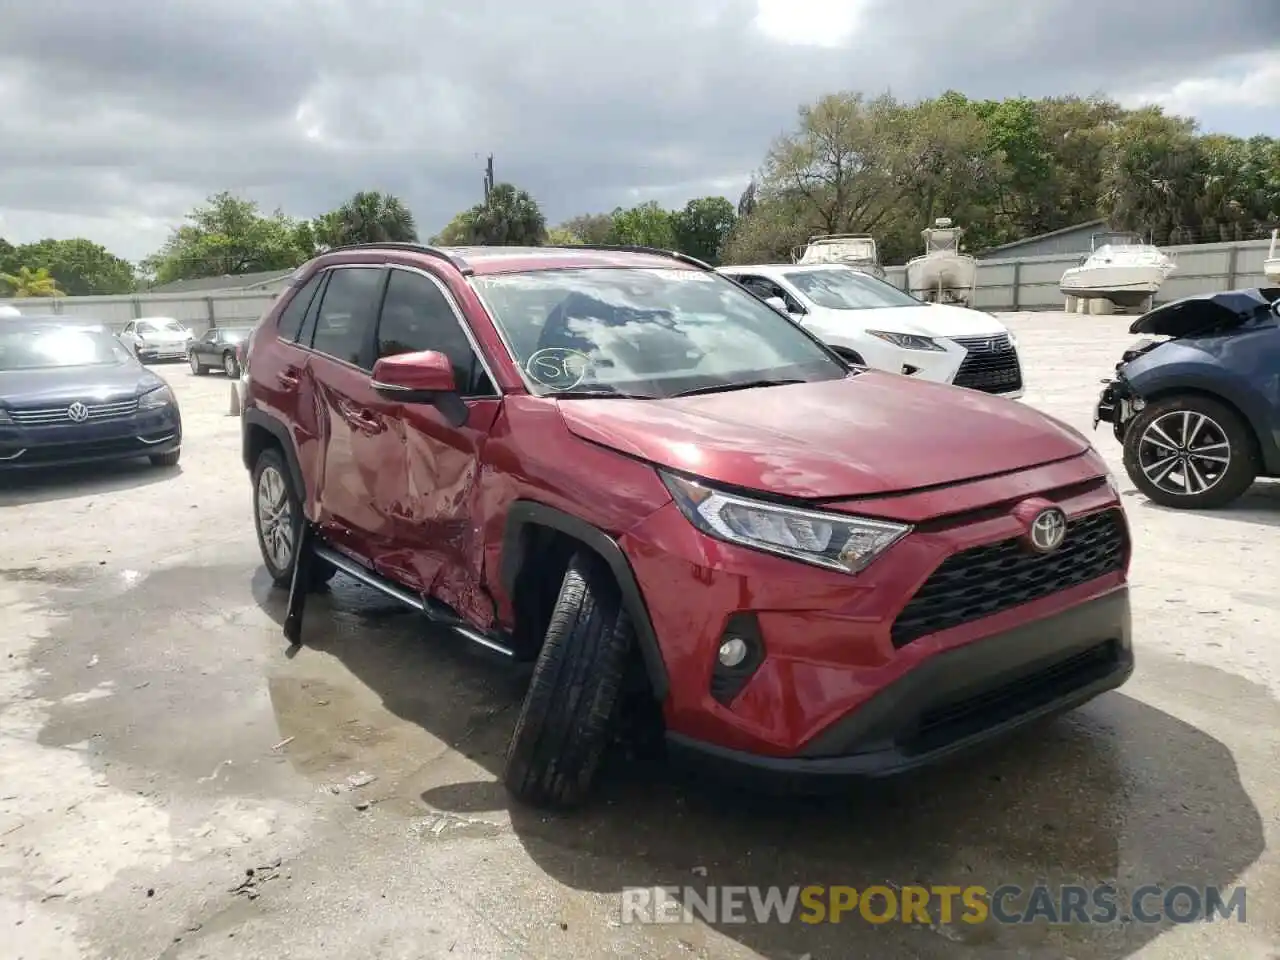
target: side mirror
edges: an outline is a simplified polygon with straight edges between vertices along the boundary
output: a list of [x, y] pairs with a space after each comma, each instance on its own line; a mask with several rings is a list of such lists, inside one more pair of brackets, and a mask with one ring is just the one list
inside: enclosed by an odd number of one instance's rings
[[765, 299], [766, 303], [777, 311], [785, 316], [790, 316], [786, 303], [781, 297], [769, 297]]
[[466, 423], [469, 410], [458, 394], [452, 364], [445, 354], [435, 351], [422, 351], [385, 357], [376, 361], [371, 375], [372, 387], [385, 398], [405, 403], [429, 404], [436, 407], [452, 426], [459, 427]]

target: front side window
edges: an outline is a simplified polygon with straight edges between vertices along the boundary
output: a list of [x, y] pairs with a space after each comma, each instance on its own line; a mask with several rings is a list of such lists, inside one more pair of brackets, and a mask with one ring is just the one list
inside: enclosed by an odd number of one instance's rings
[[785, 279], [818, 306], [829, 309], [848, 310], [914, 306], [920, 306], [921, 302], [886, 282], [848, 267], [834, 267], [820, 270], [798, 270], [785, 274]]
[[849, 374], [846, 367], [798, 327], [721, 275], [694, 270], [637, 268], [587, 268], [482, 276], [471, 280], [493, 316], [533, 392], [542, 395], [623, 395], [659, 398], [690, 392], [726, 389], [761, 382], [838, 379]]
[[464, 394], [489, 393], [493, 390], [449, 301], [436, 284], [426, 276], [406, 270], [391, 269], [378, 326], [378, 358], [430, 350], [442, 353], [452, 361], [457, 389]]
[[384, 274], [381, 267], [352, 267], [333, 270], [319, 306], [311, 345], [314, 350], [357, 366], [370, 368], [371, 364], [365, 354], [365, 343], [375, 321], [377, 300]]
[[105, 332], [63, 328], [8, 328], [0, 331], [0, 371], [34, 370], [78, 366], [99, 366], [126, 362], [131, 356], [115, 336]]

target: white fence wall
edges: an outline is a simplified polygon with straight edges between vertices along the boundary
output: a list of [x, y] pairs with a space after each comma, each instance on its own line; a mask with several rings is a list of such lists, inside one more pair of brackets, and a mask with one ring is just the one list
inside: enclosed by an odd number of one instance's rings
[[277, 297], [275, 292], [249, 291], [225, 291], [209, 294], [154, 294], [16, 299], [0, 301], [14, 306], [27, 315], [54, 313], [70, 317], [96, 320], [120, 330], [132, 319], [148, 316], [171, 317], [190, 325], [198, 335], [212, 325], [253, 322], [269, 309]]
[[[1157, 303], [1169, 302], [1189, 295], [1266, 285], [1263, 267], [1270, 240], [1247, 241], [1164, 247], [1162, 251], [1175, 260], [1178, 268], [1162, 286], [1156, 298]], [[1065, 269], [1079, 265], [1081, 258], [1075, 254], [987, 260], [978, 260], [974, 307], [990, 311], [1062, 309], [1064, 299], [1057, 286]], [[905, 266], [886, 267], [887, 278], [894, 284], [905, 289]]]
[[[145, 294], [116, 296], [41, 298], [2, 301], [30, 314], [53, 312], [71, 317], [94, 319], [121, 329], [129, 320], [144, 316], [169, 316], [189, 324], [198, 334], [216, 323], [255, 322], [275, 301], [277, 293], [258, 291], [230, 291], [207, 294]], [[1157, 304], [1193, 294], [1264, 285], [1263, 265], [1270, 242], [1266, 240], [1163, 247], [1177, 262], [1177, 271], [1164, 283], [1156, 299]], [[1063, 272], [1081, 261], [1077, 255], [1053, 255], [978, 261], [975, 307], [992, 311], [1061, 309], [1064, 300], [1057, 286]], [[886, 267], [887, 278], [896, 285], [905, 288], [905, 267]]]

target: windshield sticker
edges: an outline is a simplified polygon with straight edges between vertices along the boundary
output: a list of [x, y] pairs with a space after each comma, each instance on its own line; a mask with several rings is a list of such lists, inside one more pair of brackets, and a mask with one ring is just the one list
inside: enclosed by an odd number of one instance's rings
[[559, 391], [571, 389], [581, 383], [586, 376], [591, 363], [589, 356], [579, 351], [558, 347], [549, 347], [538, 350], [529, 357], [525, 365], [525, 370], [529, 377], [542, 386]]

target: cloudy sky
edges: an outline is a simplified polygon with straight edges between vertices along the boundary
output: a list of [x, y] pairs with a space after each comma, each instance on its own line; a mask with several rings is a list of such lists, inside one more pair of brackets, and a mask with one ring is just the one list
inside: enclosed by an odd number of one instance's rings
[[1280, 0], [558, 0], [209, 0], [16, 0], [5, 6], [0, 34], [0, 235], [14, 242], [82, 234], [133, 260], [151, 253], [186, 211], [208, 194], [227, 188], [297, 216], [315, 216], [361, 188], [392, 191], [410, 203], [426, 236], [480, 196], [484, 155], [494, 153], [497, 175], [532, 191], [551, 220], [653, 198], [670, 205], [710, 192], [736, 197], [773, 137], [791, 125], [797, 105], [830, 90], [854, 89], [914, 99], [954, 88], [979, 97], [1105, 92], [1128, 104], [1152, 102], [1198, 117], [1206, 130], [1280, 135]]

